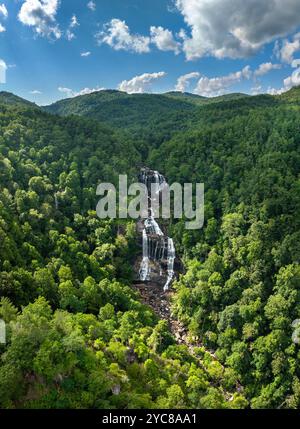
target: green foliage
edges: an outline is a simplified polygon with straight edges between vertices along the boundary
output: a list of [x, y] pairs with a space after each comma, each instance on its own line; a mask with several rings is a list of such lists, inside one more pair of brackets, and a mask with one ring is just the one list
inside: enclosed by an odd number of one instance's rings
[[[300, 132], [299, 106], [300, 92], [297, 88], [279, 97], [266, 96], [248, 97], [238, 94], [211, 100], [173, 93], [164, 95], [129, 95], [115, 91], [105, 91], [56, 103], [46, 109], [65, 117], [50, 115], [8, 93], [0, 96], [0, 142], [0, 317], [7, 322], [8, 343], [0, 348], [0, 405], [4, 408], [234, 408], [299, 408], [300, 398], [299, 345], [293, 342], [293, 321], [300, 318], [299, 232], [300, 228], [299, 136]], [[203, 347], [192, 354], [187, 346], [177, 346], [165, 321], [159, 321], [149, 308], [143, 305], [131, 287], [132, 268], [137, 252], [134, 222], [99, 220], [95, 214], [97, 185], [100, 181], [117, 183], [119, 174], [128, 174], [133, 181], [142, 163], [161, 171], [171, 182], [205, 182], [205, 227], [199, 231], [185, 231], [183, 221], [173, 222], [170, 230], [185, 266], [185, 272], [174, 286], [173, 313], [185, 324], [194, 340], [202, 341]]]
[[[76, 118], [59, 118], [17, 102], [14, 98], [9, 96], [11, 103], [1, 97], [6, 104], [0, 106], [0, 316], [7, 326], [7, 345], [0, 345], [0, 408], [117, 408], [198, 407], [210, 384], [214, 384], [223, 407], [229, 407], [228, 394], [223, 392], [218, 371], [196, 371], [202, 366], [200, 359], [192, 357], [189, 352], [176, 345], [165, 321], [159, 321], [149, 308], [141, 304], [140, 299], [130, 286], [132, 279], [132, 264], [137, 253], [135, 223], [98, 219], [95, 212], [97, 202], [96, 189], [100, 181], [117, 183], [119, 173], [127, 173], [132, 181], [141, 163], [141, 156], [134, 140], [92, 120]], [[169, 99], [157, 99], [158, 105], [167, 112], [170, 104]], [[146, 101], [141, 97], [138, 111]]]
[[[266, 408], [289, 407], [297, 402], [297, 381], [300, 376], [298, 345], [294, 344], [292, 338], [293, 331], [292, 322], [300, 317], [299, 294], [299, 243], [298, 238], [300, 225], [298, 188], [300, 159], [299, 146], [299, 108], [294, 103], [292, 110], [289, 105], [296, 101], [297, 87], [283, 97], [254, 97], [209, 105], [199, 110], [198, 118], [193, 118], [193, 127], [175, 135], [171, 140], [162, 144], [158, 151], [150, 154], [151, 162], [172, 181], [186, 181], [183, 165], [189, 172], [189, 181], [204, 182], [206, 187], [206, 221], [204, 229], [196, 236], [191, 233], [182, 235], [181, 224], [173, 225], [174, 235], [183, 254], [186, 265], [186, 272], [177, 283], [174, 310], [177, 315], [188, 327], [191, 333], [201, 338], [205, 346], [213, 349], [220, 362], [229, 370], [233, 370], [245, 390], [245, 394], [253, 408]], [[209, 394], [201, 405], [207, 407], [217, 407], [219, 402], [211, 401]]]

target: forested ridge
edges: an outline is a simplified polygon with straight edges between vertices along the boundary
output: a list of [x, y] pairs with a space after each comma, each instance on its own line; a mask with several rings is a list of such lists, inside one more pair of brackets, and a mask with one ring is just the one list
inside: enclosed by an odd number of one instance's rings
[[[129, 97], [113, 90], [63, 101], [63, 111], [55, 107], [46, 109], [66, 116], [56, 116], [5, 94], [0, 96], [0, 316], [7, 324], [7, 345], [0, 345], [0, 407], [5, 408], [294, 408], [300, 407], [300, 390], [299, 345], [293, 339], [293, 321], [300, 318], [299, 222], [300, 196], [299, 168], [300, 164], [300, 90], [296, 88], [280, 97], [264, 96], [248, 97], [238, 94], [210, 101], [174, 94]], [[132, 288], [132, 266], [139, 251], [134, 221], [101, 221], [95, 214], [97, 183], [105, 181], [116, 183], [119, 174], [127, 174], [133, 182], [143, 164], [166, 175], [168, 182], [205, 182], [205, 227], [198, 231], [185, 231], [184, 221], [174, 222], [168, 228], [186, 269], [174, 285], [173, 314], [189, 329], [191, 340], [201, 344], [192, 355], [186, 346], [176, 344], [165, 320], [159, 320], [150, 308], [142, 304], [139, 296]]]

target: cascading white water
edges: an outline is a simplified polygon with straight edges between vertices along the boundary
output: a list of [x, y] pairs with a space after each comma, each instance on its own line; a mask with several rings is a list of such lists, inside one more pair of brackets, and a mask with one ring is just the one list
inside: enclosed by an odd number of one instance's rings
[[[174, 277], [174, 263], [176, 255], [174, 243], [172, 238], [167, 237], [167, 244], [163, 233], [160, 227], [154, 217], [154, 212], [152, 206], [152, 199], [149, 197], [149, 217], [144, 221], [143, 238], [143, 257], [140, 268], [140, 280], [145, 281], [150, 280], [150, 258], [158, 262], [160, 262], [166, 259], [167, 261], [167, 280], [163, 289], [166, 291], [168, 290]], [[159, 194], [167, 184], [166, 180], [159, 172], [143, 169], [140, 176], [141, 182], [145, 184], [150, 194], [151, 190], [151, 184], [155, 185], [155, 193], [154, 198], [159, 198]], [[151, 248], [149, 247], [149, 243], [153, 244], [149, 238], [156, 239], [154, 250], [151, 256]], [[163, 272], [161, 265], [160, 266], [160, 276], [162, 276]]]
[[144, 223], [147, 234], [163, 236], [163, 233], [160, 228], [158, 224], [155, 220], [152, 214], [148, 219], [146, 219], [145, 223]]
[[149, 280], [150, 271], [149, 266], [149, 261], [148, 242], [148, 236], [145, 228], [143, 231], [143, 258], [141, 263], [140, 272], [140, 279], [143, 281]]
[[168, 238], [168, 256], [167, 254], [168, 266], [167, 270], [168, 276], [167, 281], [164, 287], [165, 292], [167, 290], [168, 290], [171, 283], [173, 279], [174, 275], [174, 263], [176, 255], [175, 250], [174, 242], [172, 238]]

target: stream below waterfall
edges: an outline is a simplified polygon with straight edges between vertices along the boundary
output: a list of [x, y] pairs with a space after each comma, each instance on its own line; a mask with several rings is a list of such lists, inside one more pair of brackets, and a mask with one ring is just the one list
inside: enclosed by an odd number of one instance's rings
[[142, 168], [140, 176], [140, 182], [146, 186], [148, 198], [148, 218], [144, 221], [142, 234], [143, 250], [143, 255], [139, 272], [140, 279], [142, 282], [151, 281], [151, 261], [159, 265], [160, 271], [160, 275], [162, 278], [164, 270], [166, 274], [167, 279], [164, 286], [164, 291], [168, 290], [174, 278], [174, 262], [176, 257], [176, 253], [173, 239], [164, 235], [159, 225], [155, 219], [153, 205], [153, 203], [159, 201], [161, 191], [168, 185], [164, 177], [159, 172], [145, 168]]

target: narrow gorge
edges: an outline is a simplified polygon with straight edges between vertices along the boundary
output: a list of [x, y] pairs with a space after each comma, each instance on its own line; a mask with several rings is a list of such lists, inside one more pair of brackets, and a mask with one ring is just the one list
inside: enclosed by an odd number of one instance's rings
[[152, 308], [159, 318], [167, 321], [170, 329], [179, 344], [185, 344], [190, 347], [187, 330], [182, 324], [172, 316], [171, 307], [171, 300], [173, 293], [172, 284], [175, 280], [181, 264], [176, 252], [174, 241], [168, 234], [168, 227], [161, 220], [162, 226], [156, 221], [155, 210], [159, 205], [162, 192], [169, 186], [164, 176], [157, 171], [146, 168], [142, 168], [139, 177], [139, 181], [146, 186], [148, 199], [148, 218], [137, 221], [137, 231], [140, 238], [141, 248], [141, 256], [136, 262], [136, 279], [134, 283], [135, 289], [139, 292], [144, 303]]
[[176, 255], [174, 243], [173, 239], [165, 235], [155, 219], [155, 213], [154, 206], [159, 208], [160, 195], [163, 189], [167, 187], [168, 185], [164, 177], [159, 172], [144, 168], [141, 170], [140, 181], [146, 186], [148, 202], [148, 216], [143, 225], [142, 235], [143, 249], [143, 255], [139, 272], [140, 279], [142, 282], [151, 281], [152, 277], [152, 270], [156, 267], [159, 271], [159, 277], [163, 278], [165, 271], [166, 275], [166, 280], [163, 288], [164, 292], [168, 291], [174, 278], [174, 263]]
[[[141, 257], [136, 262], [136, 280], [134, 284], [135, 289], [139, 292], [144, 303], [152, 308], [159, 318], [167, 321], [170, 329], [178, 344], [186, 345], [191, 353], [194, 354], [194, 349], [202, 346], [200, 339], [195, 337], [191, 338], [186, 327], [178, 320], [173, 316], [171, 308], [172, 298], [173, 294], [172, 285], [182, 268], [181, 262], [176, 252], [174, 240], [168, 236], [168, 225], [164, 224], [164, 219], [158, 219], [162, 225], [161, 227], [156, 220], [159, 216], [157, 209], [162, 201], [162, 193], [169, 186], [164, 176], [157, 171], [146, 168], [142, 168], [139, 177], [139, 181], [146, 186], [148, 202], [148, 217], [145, 219], [140, 218], [137, 223], [137, 231], [140, 238], [142, 253]], [[212, 351], [205, 350], [215, 361], [216, 357]]]

